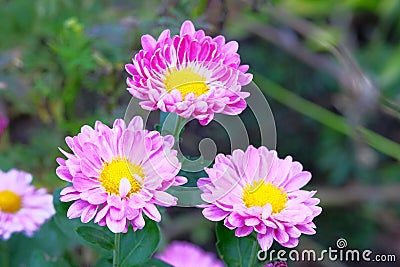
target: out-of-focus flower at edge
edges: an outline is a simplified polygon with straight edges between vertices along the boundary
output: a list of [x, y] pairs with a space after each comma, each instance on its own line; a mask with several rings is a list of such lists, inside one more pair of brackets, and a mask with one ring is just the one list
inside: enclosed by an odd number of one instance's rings
[[158, 132], [143, 130], [143, 121], [141, 117], [134, 117], [127, 127], [123, 119], [116, 119], [112, 129], [97, 120], [94, 129], [87, 125], [83, 126], [80, 133], [76, 136], [66, 138], [66, 142], [73, 153], [69, 153], [60, 149], [67, 159], [57, 158], [59, 165], [55, 173], [62, 179], [73, 184], [60, 191], [60, 200], [65, 202], [75, 201], [68, 210], [67, 215], [70, 219], [80, 217], [82, 222], [86, 223], [94, 218], [94, 222], [102, 226], [106, 225], [114, 233], [127, 232], [130, 223], [135, 231], [144, 227], [145, 223], [142, 213], [151, 219], [157, 222], [161, 220], [161, 216], [155, 205], [166, 206], [166, 207], [176, 205], [177, 199], [164, 191], [170, 187], [186, 183], [186, 178], [177, 176], [181, 166], [176, 155], [177, 151], [172, 149], [174, 139], [171, 135], [163, 137]]
[[174, 241], [160, 254], [156, 255], [155, 257], [160, 259], [169, 264], [175, 267], [186, 267], [190, 266], [203, 267], [224, 267], [223, 262], [216, 258], [214, 254], [205, 251], [201, 248], [193, 244], [188, 242], [178, 241]]
[[0, 139], [2, 135], [8, 125], [9, 121], [5, 114], [0, 110]]
[[287, 263], [284, 261], [273, 261], [275, 262], [268, 263], [265, 265], [263, 266], [266, 267], [288, 267]]
[[6, 172], [0, 171], [0, 235], [3, 240], [8, 240], [13, 233], [23, 232], [28, 236], [32, 236], [34, 232], [38, 230], [42, 224], [56, 213], [53, 205], [53, 196], [46, 193], [46, 189], [43, 188], [36, 190], [34, 186], [30, 185], [32, 179], [32, 175], [23, 171], [13, 169]]
[[299, 190], [311, 180], [311, 173], [302, 170], [302, 165], [298, 162], [293, 162], [290, 156], [283, 159], [278, 158], [276, 151], [270, 151], [265, 147], [255, 148], [250, 145], [245, 152], [239, 149], [234, 151], [232, 155], [225, 156], [221, 154], [216, 156], [214, 167], [204, 169], [210, 178], [199, 179], [198, 186], [203, 192], [202, 199], [209, 203], [199, 206], [204, 208], [203, 215], [211, 221], [219, 221], [224, 220], [224, 225], [230, 229], [235, 229], [235, 235], [239, 237], [247, 236], [255, 230], [260, 247], [264, 250], [269, 250], [274, 240], [286, 247], [296, 247], [301, 234], [314, 234], [316, 225], [311, 221], [323, 210], [316, 205], [320, 202], [318, 198], [313, 198], [316, 191]]
[[141, 40], [143, 49], [138, 52], [132, 59], [133, 63], [125, 65], [126, 70], [132, 77], [127, 77], [128, 90], [133, 96], [144, 101], [140, 102], [141, 107], [147, 110], [154, 110], [159, 109], [165, 112], [173, 112], [185, 118], [194, 117], [203, 125], [208, 124], [213, 118], [215, 113], [234, 115], [240, 114], [246, 107], [245, 99], [250, 94], [241, 91], [242, 86], [249, 84], [252, 79], [252, 74], [245, 73], [249, 70], [249, 65], [240, 65], [240, 57], [238, 53], [238, 44], [235, 40], [227, 43], [222, 35], [214, 38], [206, 36], [203, 30], [196, 31], [191, 21], [185, 21], [181, 27], [180, 34], [171, 37], [168, 29], [163, 31], [156, 41], [151, 35], [144, 35]]

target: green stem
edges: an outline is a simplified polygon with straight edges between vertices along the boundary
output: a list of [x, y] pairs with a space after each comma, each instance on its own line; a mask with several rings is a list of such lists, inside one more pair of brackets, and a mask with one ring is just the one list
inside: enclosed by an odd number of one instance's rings
[[400, 160], [400, 144], [397, 143], [360, 125], [350, 126], [345, 118], [330, 111], [307, 100], [271, 81], [259, 74], [253, 73], [256, 74], [255, 79], [260, 86], [261, 90], [267, 95], [298, 112], [323, 124], [330, 128], [357, 140], [362, 139], [369, 145], [382, 153], [394, 158], [395, 159]]
[[255, 266], [255, 262], [257, 261], [257, 252], [258, 252], [257, 248], [259, 247], [258, 242], [256, 238], [254, 238], [253, 241], [252, 251], [251, 252], [249, 265], [247, 266]]
[[9, 257], [8, 249], [7, 244], [5, 241], [2, 241], [1, 244], [1, 251], [2, 265], [0, 266], [8, 267], [10, 266]]
[[120, 233], [116, 233], [115, 236], [114, 244], [113, 259], [113, 267], [119, 267], [120, 247], [120, 243], [121, 235]]
[[175, 143], [176, 147], [179, 143], [180, 139], [180, 135], [182, 127], [184, 126], [187, 120], [187, 119], [180, 116], [177, 116], [177, 118], [175, 126], [173, 133], [173, 134], [175, 141]]

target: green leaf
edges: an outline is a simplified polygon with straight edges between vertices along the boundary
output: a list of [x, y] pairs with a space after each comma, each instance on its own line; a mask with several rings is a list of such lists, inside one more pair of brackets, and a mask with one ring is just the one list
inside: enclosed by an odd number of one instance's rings
[[79, 241], [78, 236], [75, 232], [74, 230], [79, 227], [85, 225], [78, 219], [80, 218], [72, 219], [72, 220], [67, 218], [67, 212], [72, 202], [67, 203], [59, 201], [61, 189], [63, 188], [58, 188], [53, 194], [53, 202], [56, 212], [55, 217], [54, 215], [54, 220], [56, 224], [62, 233], [66, 236], [75, 241]]
[[159, 259], [152, 258], [154, 259], [151, 259], [142, 265], [140, 266], [143, 267], [173, 267], [173, 266]]
[[83, 226], [76, 228], [76, 232], [86, 241], [94, 245], [107, 250], [113, 250], [114, 246], [114, 242], [113, 238], [110, 233], [106, 228], [101, 228], [105, 230], [100, 230], [90, 226]]
[[230, 267], [254, 267], [255, 265], [257, 252], [259, 248], [257, 241], [254, 236], [240, 237], [236, 237], [233, 230], [231, 230], [224, 226], [223, 222], [218, 222], [216, 225], [216, 229], [217, 241], [216, 245], [220, 256], [223, 261]]
[[63, 267], [69, 267], [68, 263], [64, 260], [59, 258], [53, 258], [47, 255], [46, 255], [42, 252], [38, 251], [34, 251], [31, 256], [30, 258], [30, 262], [29, 266], [34, 267], [52, 267], [56, 266]]
[[[56, 211], [56, 215], [54, 216], [54, 220], [60, 231], [72, 241], [76, 244], [82, 244], [86, 245], [89, 244], [89, 246], [99, 251], [103, 257], [108, 258], [112, 258], [112, 250], [104, 248], [98, 244], [94, 244], [86, 239], [78, 233], [77, 229], [83, 227], [89, 227], [103, 233], [109, 230], [105, 227], [101, 227], [93, 223], [83, 224], [79, 218], [72, 219], [68, 219], [66, 215], [69, 207], [73, 202], [66, 203], [59, 201], [60, 193], [61, 189], [56, 189], [53, 195], [53, 201]], [[112, 246], [113, 244], [113, 237], [112, 239]]]
[[95, 264], [93, 267], [108, 267], [112, 266], [112, 259], [110, 259], [100, 258]]
[[121, 238], [120, 267], [129, 267], [142, 264], [149, 260], [155, 251], [159, 243], [160, 239], [160, 232], [159, 227], [157, 223], [151, 220], [146, 220], [146, 224], [144, 228], [135, 232], [131, 229], [125, 234], [121, 234]]

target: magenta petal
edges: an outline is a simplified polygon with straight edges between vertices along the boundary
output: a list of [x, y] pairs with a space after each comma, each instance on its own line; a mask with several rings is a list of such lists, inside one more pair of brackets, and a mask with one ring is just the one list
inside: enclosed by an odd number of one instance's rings
[[212, 206], [205, 208], [202, 212], [205, 217], [206, 218], [212, 221], [220, 221], [224, 219], [229, 213], [229, 212], [223, 210], [215, 206]]
[[156, 191], [154, 195], [158, 205], [165, 206], [167, 207], [170, 206], [176, 205], [177, 201], [177, 199], [171, 195], [165, 192], [161, 191]]
[[267, 251], [272, 245], [273, 239], [273, 233], [271, 229], [267, 229], [267, 232], [264, 234], [257, 233], [257, 238], [261, 248], [263, 251]]
[[93, 219], [97, 211], [98, 206], [90, 205], [82, 212], [81, 219], [82, 223], [87, 223]]
[[156, 205], [148, 204], [143, 208], [143, 212], [151, 219], [157, 222], [161, 221], [161, 215], [158, 210], [155, 206]]
[[141, 41], [143, 49], [148, 51], [151, 52], [153, 51], [156, 45], [156, 40], [150, 35], [144, 35], [143, 37], [142, 35]]
[[188, 35], [192, 36], [195, 32], [195, 29], [193, 23], [190, 21], [188, 20], [186, 21], [182, 24], [180, 32], [180, 36]]
[[227, 218], [227, 219], [231, 225], [238, 227], [240, 227], [244, 226], [244, 218], [243, 218], [239, 215], [236, 213], [231, 213]]
[[109, 210], [109, 206], [107, 205], [106, 205], [101, 209], [100, 209], [96, 216], [94, 220], [95, 223], [97, 223], [104, 218], [107, 214]]
[[289, 248], [293, 248], [297, 246], [299, 241], [299, 239], [297, 238], [290, 238], [288, 242], [284, 243], [281, 244], [281, 245], [286, 247]]
[[132, 219], [133, 225], [133, 226], [137, 228], [138, 229], [142, 229], [145, 225], [145, 221], [141, 213], [139, 213], [139, 214], [133, 221]]
[[111, 218], [110, 216], [106, 216], [106, 223], [109, 229], [114, 233], [119, 233], [123, 232], [126, 226], [126, 220], [125, 216], [123, 219], [117, 221], [112, 219]]
[[89, 204], [85, 201], [81, 200], [77, 200], [70, 206], [67, 212], [67, 217], [70, 219], [76, 218], [81, 216], [81, 215], [83, 211]]
[[130, 191], [132, 187], [131, 188], [131, 184], [127, 178], [123, 178], [120, 180], [119, 191], [120, 197], [124, 198], [129, 192]]
[[275, 240], [276, 240], [280, 243], [284, 243], [289, 241], [289, 235], [284, 231], [278, 228], [276, 229], [274, 229], [274, 236]]
[[260, 224], [260, 220], [257, 218], [246, 218], [245, 221], [245, 225], [248, 226], [255, 226], [259, 224]]
[[244, 227], [240, 227], [235, 230], [235, 235], [238, 237], [242, 237], [247, 236], [253, 231], [253, 227], [247, 226], [242, 226]]
[[77, 190], [82, 192], [99, 186], [99, 182], [96, 180], [91, 179], [86, 177], [81, 174], [79, 174], [73, 178], [73, 187]]
[[303, 171], [290, 179], [290, 180], [285, 187], [286, 191], [289, 192], [300, 189], [302, 187], [308, 183], [311, 179], [311, 173], [307, 172], [308, 171]]

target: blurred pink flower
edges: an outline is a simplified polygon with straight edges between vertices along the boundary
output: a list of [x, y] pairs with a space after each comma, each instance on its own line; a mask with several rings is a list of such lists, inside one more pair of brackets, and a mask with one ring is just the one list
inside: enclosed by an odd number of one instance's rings
[[275, 262], [271, 262], [264, 265], [264, 267], [288, 267], [287, 263], [285, 262], [287, 261], [273, 261]]
[[141, 107], [147, 110], [154, 110], [159, 109], [165, 112], [173, 112], [185, 118], [194, 117], [203, 125], [208, 124], [213, 118], [215, 113], [221, 113], [231, 115], [236, 115], [242, 112], [246, 107], [245, 99], [250, 93], [240, 91], [242, 87], [248, 84], [252, 81], [252, 74], [245, 73], [249, 70], [249, 65], [240, 65], [240, 57], [238, 53], [238, 44], [235, 40], [227, 43], [222, 35], [214, 38], [206, 36], [203, 30], [196, 31], [192, 22], [186, 21], [181, 25], [180, 34], [170, 37], [170, 30], [164, 30], [156, 40], [151, 35], [143, 35], [141, 41], [143, 49], [138, 52], [132, 59], [133, 63], [125, 65], [126, 70], [132, 77], [127, 77], [128, 90], [133, 96], [144, 101], [140, 102]]
[[58, 158], [59, 166], [56, 171], [57, 175], [62, 179], [73, 184], [60, 191], [60, 200], [65, 202], [75, 201], [68, 210], [67, 215], [70, 219], [80, 217], [82, 222], [86, 223], [94, 218], [94, 222], [102, 226], [106, 225], [113, 233], [126, 232], [130, 223], [135, 231], [144, 227], [145, 223], [142, 213], [154, 221], [161, 221], [161, 216], [155, 205], [166, 206], [176, 205], [177, 199], [164, 191], [170, 187], [186, 183], [186, 178], [177, 176], [181, 166], [177, 157], [177, 151], [172, 149], [175, 139], [171, 136], [162, 137], [158, 132], [143, 130], [143, 122], [141, 117], [134, 117], [127, 127], [123, 119], [117, 119], [111, 129], [97, 120], [94, 129], [86, 125], [82, 127], [81, 132], [76, 136], [66, 138], [66, 142], [74, 154], [60, 150], [68, 159]]
[[10, 238], [11, 234], [18, 232], [22, 232], [31, 237], [35, 231], [37, 231], [44, 222], [55, 214], [53, 203], [53, 198], [51, 194], [47, 194], [44, 188], [36, 190], [31, 184], [32, 178], [31, 174], [13, 169], [5, 173], [0, 170], [0, 235], [3, 240], [6, 240]]
[[8, 125], [9, 121], [7, 117], [6, 117], [4, 113], [1, 112], [1, 109], [0, 112], [0, 137], [1, 137], [4, 131]]
[[230, 229], [235, 229], [235, 235], [239, 237], [246, 236], [255, 231], [260, 245], [263, 250], [269, 250], [274, 240], [286, 247], [296, 247], [301, 234], [314, 234], [316, 225], [311, 221], [323, 210], [316, 205], [320, 202], [318, 198], [312, 198], [316, 191], [299, 190], [311, 180], [311, 173], [302, 170], [302, 165], [298, 162], [293, 162], [290, 156], [283, 159], [278, 158], [276, 151], [270, 151], [265, 147], [255, 148], [250, 145], [245, 152], [239, 149], [234, 151], [232, 155], [217, 155], [214, 166], [205, 170], [210, 178], [199, 178], [198, 185], [203, 192], [202, 199], [209, 203], [199, 206], [204, 208], [203, 215], [211, 221], [219, 221], [224, 220], [224, 225]]
[[171, 265], [175, 267], [187, 267], [191, 266], [202, 267], [224, 267], [223, 262], [216, 258], [214, 254], [205, 251], [199, 247], [195, 245], [188, 242], [174, 241], [160, 254], [156, 255], [156, 257]]

